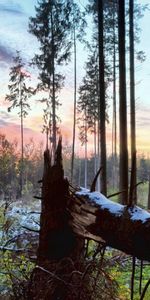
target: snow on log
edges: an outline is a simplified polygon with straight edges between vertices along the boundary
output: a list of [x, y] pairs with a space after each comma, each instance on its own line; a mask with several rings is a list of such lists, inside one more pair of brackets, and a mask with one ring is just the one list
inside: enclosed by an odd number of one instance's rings
[[150, 213], [141, 208], [136, 206], [130, 207], [119, 204], [107, 199], [105, 196], [98, 192], [91, 192], [86, 189], [82, 189], [74, 195], [74, 201], [70, 201], [69, 210], [72, 217], [71, 220], [71, 225], [75, 233], [84, 237], [99, 241], [107, 245], [143, 260], [150, 261]]

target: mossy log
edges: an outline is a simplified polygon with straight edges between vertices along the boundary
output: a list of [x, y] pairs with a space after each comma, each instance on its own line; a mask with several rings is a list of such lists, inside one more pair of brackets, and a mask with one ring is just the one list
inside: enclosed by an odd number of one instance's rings
[[109, 200], [104, 196], [100, 193], [96, 192], [90, 192], [84, 189], [73, 195], [74, 200], [70, 201], [69, 208], [70, 213], [72, 217], [71, 221], [71, 225], [75, 233], [86, 238], [93, 239], [106, 245], [122, 251], [128, 254], [138, 258], [144, 260], [150, 261], [150, 213], [136, 206], [125, 206], [114, 202]]

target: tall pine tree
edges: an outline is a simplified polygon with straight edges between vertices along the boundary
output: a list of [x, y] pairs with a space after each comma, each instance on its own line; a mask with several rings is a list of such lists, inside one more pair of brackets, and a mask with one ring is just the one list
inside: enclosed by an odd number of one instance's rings
[[36, 12], [36, 16], [30, 18], [29, 29], [30, 32], [35, 35], [40, 43], [40, 54], [36, 54], [33, 61], [37, 66], [39, 70], [39, 76], [40, 82], [39, 89], [42, 89], [48, 93], [47, 97], [49, 102], [51, 106], [52, 126], [52, 134], [51, 139], [53, 147], [53, 153], [55, 152], [56, 148], [57, 125], [56, 120], [56, 113], [59, 103], [57, 98], [57, 94], [63, 84], [63, 75], [58, 72], [58, 66], [62, 64], [67, 61], [70, 57], [70, 53], [71, 43], [68, 39], [68, 30], [70, 30], [71, 25], [69, 19], [71, 8], [71, 1], [59, 1], [57, 0], [53, 1], [49, 1], [43, 0], [38, 2], [38, 6], [35, 7]]
[[23, 179], [23, 170], [24, 150], [24, 127], [23, 120], [27, 115], [30, 108], [30, 105], [28, 101], [30, 97], [34, 94], [34, 89], [31, 87], [27, 85], [26, 81], [28, 77], [30, 77], [29, 73], [25, 71], [25, 65], [23, 62], [19, 52], [18, 50], [15, 58], [14, 56], [14, 64], [11, 68], [10, 73], [10, 82], [8, 86], [9, 92], [9, 94], [7, 94], [5, 99], [11, 103], [11, 105], [8, 109], [9, 113], [12, 109], [18, 108], [16, 109], [19, 109], [18, 113], [20, 118], [21, 136], [21, 155], [20, 174], [20, 195], [22, 195]]

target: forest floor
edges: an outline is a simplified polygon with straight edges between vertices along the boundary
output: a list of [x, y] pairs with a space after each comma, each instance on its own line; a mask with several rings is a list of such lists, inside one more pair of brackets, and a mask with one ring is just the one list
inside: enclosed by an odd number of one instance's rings
[[[9, 207], [6, 210], [4, 201], [0, 200], [0, 249], [1, 253], [0, 258], [0, 300], [10, 299], [13, 294], [13, 287], [19, 281], [28, 279], [35, 264], [37, 245], [38, 247], [38, 237], [40, 214], [40, 201], [36, 200], [32, 200], [24, 197], [23, 199], [11, 203]], [[105, 272], [108, 272], [111, 279], [117, 281], [118, 291], [119, 300], [130, 300], [130, 292], [132, 269], [132, 258], [118, 251], [108, 248], [105, 254]], [[146, 183], [138, 186], [138, 205], [145, 208], [147, 207], [148, 184]], [[136, 270], [134, 290], [135, 290], [134, 300], [140, 300], [139, 291], [140, 265], [140, 261], [136, 260]], [[150, 264], [144, 261], [143, 274], [142, 286], [143, 288], [150, 277]], [[89, 247], [89, 256], [92, 256], [95, 250], [95, 245], [92, 241]], [[149, 300], [150, 298], [150, 288], [149, 288], [144, 299]]]

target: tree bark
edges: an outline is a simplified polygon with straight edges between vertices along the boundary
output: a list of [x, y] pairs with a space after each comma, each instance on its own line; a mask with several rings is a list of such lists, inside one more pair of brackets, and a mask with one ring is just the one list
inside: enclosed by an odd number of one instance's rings
[[114, 1], [113, 10], [114, 10], [113, 15], [113, 108], [112, 127], [112, 149], [113, 167], [113, 175], [112, 173], [113, 181], [113, 188], [117, 187], [118, 178], [117, 177], [117, 114], [116, 107], [117, 109], [116, 100], [116, 62], [116, 35], [115, 12], [116, 10], [115, 3]]
[[[150, 261], [150, 214], [144, 210], [136, 206], [130, 207], [118, 204], [113, 202], [109, 200], [101, 194], [97, 192], [95, 193], [85, 192], [76, 194], [76, 202], [75, 200], [70, 203], [69, 211], [72, 216], [71, 225], [75, 232], [80, 236], [91, 239], [102, 243], [107, 246], [110, 246], [142, 260]], [[96, 202], [94, 199], [96, 196]]]
[[[62, 164], [61, 147], [61, 140], [60, 140], [56, 151], [54, 163], [55, 164], [51, 165], [51, 158], [48, 150], [45, 151], [44, 156], [44, 170], [42, 182], [42, 195], [41, 216], [40, 223], [39, 246], [37, 254], [37, 265], [33, 271], [30, 282], [28, 299], [39, 300], [39, 299], [46, 300], [50, 299], [57, 300], [55, 299], [68, 300], [71, 294], [69, 280], [71, 281], [69, 274], [75, 270], [81, 271], [76, 265], [76, 262], [82, 258], [84, 243], [84, 239], [78, 238], [75, 235], [69, 223], [69, 216], [67, 210], [67, 205], [69, 197], [68, 186], [68, 181], [64, 177], [64, 173]], [[74, 297], [73, 299], [78, 299]]]
[[52, 131], [53, 151], [53, 155], [55, 155], [56, 147], [56, 130], [57, 132], [56, 123], [56, 103], [55, 86], [55, 51], [54, 34], [54, 28], [53, 15], [51, 11], [51, 19], [52, 35]]
[[149, 184], [148, 197], [148, 207], [147, 207], [150, 211], [150, 171], [149, 174], [149, 179], [148, 186]]
[[123, 204], [127, 204], [128, 200], [128, 157], [127, 136], [127, 110], [126, 89], [126, 70], [125, 49], [125, 1], [123, 0], [119, 0], [118, 20], [119, 42], [119, 116], [120, 138], [120, 191], [124, 191], [120, 196], [121, 203]]
[[100, 88], [99, 99], [99, 107], [100, 107], [99, 111], [100, 115], [99, 114], [100, 124], [100, 139], [101, 159], [101, 163], [103, 168], [100, 177], [100, 188], [102, 193], [106, 195], [107, 193], [107, 188], [106, 177], [107, 179], [106, 170], [106, 129], [105, 125], [106, 119], [106, 110], [105, 95], [105, 91], [104, 72], [104, 50], [103, 31], [103, 0], [98, 0], [98, 32], [99, 52], [99, 84]]
[[76, 30], [74, 25], [74, 106], [73, 123], [73, 132], [72, 149], [71, 166], [71, 182], [73, 181], [74, 169], [74, 164], [75, 148], [75, 144], [76, 128], [76, 110], [77, 94], [77, 69], [76, 71], [77, 67], [77, 63], [76, 54], [77, 56], [76, 49]]
[[23, 177], [24, 161], [24, 130], [23, 126], [24, 128], [23, 121], [23, 110], [22, 95], [21, 78], [21, 71], [20, 69], [20, 73], [19, 90], [19, 94], [20, 110], [20, 115], [21, 123], [20, 127], [21, 135], [21, 157], [20, 174], [20, 189], [19, 196], [21, 196], [22, 198], [23, 182]]
[[[131, 122], [130, 120], [131, 126], [131, 165], [133, 165], [134, 169], [133, 168], [134, 178], [134, 183], [133, 181], [134, 188], [133, 199], [134, 203], [137, 203], [136, 183], [136, 131], [135, 112], [135, 88], [134, 63], [134, 0], [130, 0], [129, 3], [129, 32], [130, 52], [130, 106]], [[135, 159], [134, 165], [133, 163], [133, 159]]]

